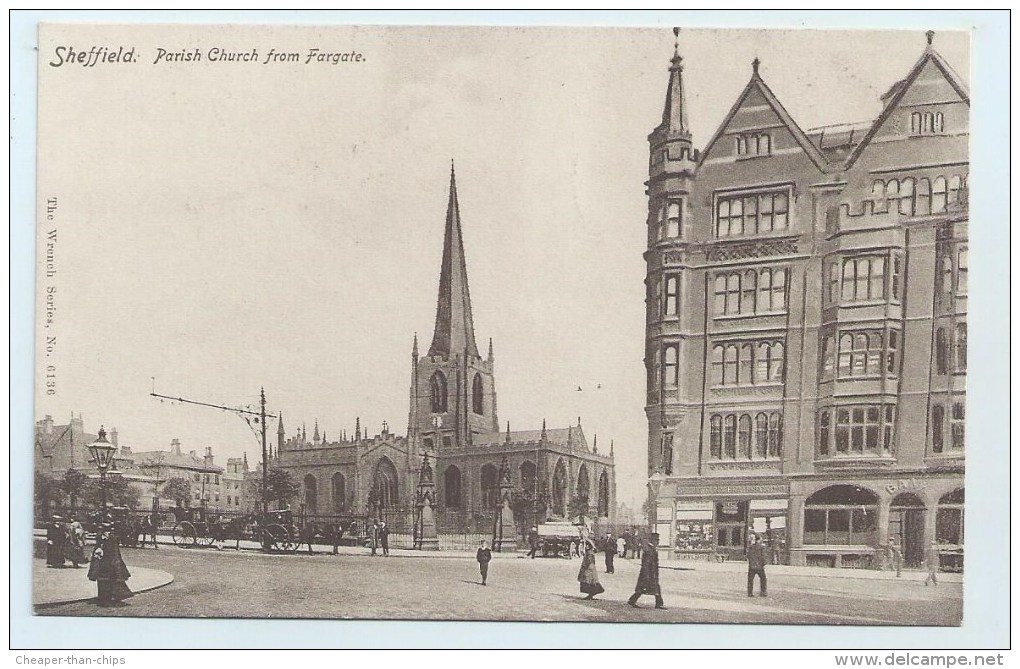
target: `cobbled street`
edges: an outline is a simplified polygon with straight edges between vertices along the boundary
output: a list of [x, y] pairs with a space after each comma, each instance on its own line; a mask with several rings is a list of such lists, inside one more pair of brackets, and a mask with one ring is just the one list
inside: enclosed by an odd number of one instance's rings
[[667, 610], [654, 610], [652, 597], [642, 597], [639, 610], [626, 605], [640, 569], [638, 560], [616, 559], [616, 574], [604, 574], [600, 555], [598, 575], [607, 591], [593, 601], [582, 601], [576, 577], [580, 561], [551, 558], [498, 557], [491, 562], [488, 586], [481, 587], [473, 555], [447, 553], [422, 557], [396, 554], [387, 558], [353, 554], [267, 555], [252, 551], [164, 548], [157, 550], [123, 549], [127, 565], [170, 571], [176, 579], [170, 585], [136, 595], [120, 608], [99, 608], [92, 602], [80, 602], [37, 609], [41, 616], [78, 616], [429, 619], [541, 621], [690, 622], [855, 625], [959, 625], [962, 614], [962, 583], [924, 587], [923, 572], [904, 572], [903, 578], [881, 580], [771, 571], [768, 598], [746, 597], [745, 571], [692, 570], [665, 563], [659, 574]]

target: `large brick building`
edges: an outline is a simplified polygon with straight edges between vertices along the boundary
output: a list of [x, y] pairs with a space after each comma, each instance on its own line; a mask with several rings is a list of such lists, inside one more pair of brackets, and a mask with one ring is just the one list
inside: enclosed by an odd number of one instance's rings
[[615, 512], [615, 460], [611, 445], [607, 452], [599, 453], [597, 443], [588, 444], [579, 418], [575, 426], [524, 431], [501, 430], [497, 413], [494, 354], [491, 339], [485, 358], [479, 352], [475, 338], [455, 179], [452, 171], [434, 333], [428, 352], [421, 356], [416, 336], [411, 350], [411, 380], [407, 437], [394, 435], [386, 425], [374, 438], [362, 433], [359, 420], [352, 438], [345, 433], [333, 442], [320, 435], [317, 423], [309, 441], [306, 428], [288, 439], [280, 422], [276, 460], [302, 483], [302, 506], [307, 513], [368, 512], [370, 491], [375, 490], [382, 508], [408, 507], [413, 499], [424, 452], [434, 458], [437, 508], [446, 513], [442, 518], [476, 518], [495, 509], [499, 493], [499, 469], [505, 456], [513, 488], [539, 500], [539, 510], [531, 510], [537, 520], [567, 517], [571, 499], [578, 495], [589, 498], [590, 517], [609, 519]]
[[873, 122], [802, 130], [769, 88], [756, 58], [747, 84], [711, 139], [698, 151], [689, 132], [681, 56], [673, 54], [662, 121], [649, 136], [646, 364], [647, 371], [648, 473], [662, 543], [678, 556], [743, 555], [749, 530], [764, 533], [791, 564], [848, 565], [868, 561], [892, 537], [899, 538], [908, 564], [917, 564], [931, 539], [962, 552], [963, 532], [966, 348], [969, 92], [936, 49], [929, 43], [912, 68], [882, 96], [883, 110]]

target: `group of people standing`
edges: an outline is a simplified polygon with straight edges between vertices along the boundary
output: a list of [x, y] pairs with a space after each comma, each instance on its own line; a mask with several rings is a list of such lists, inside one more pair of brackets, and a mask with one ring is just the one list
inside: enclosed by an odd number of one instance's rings
[[385, 521], [374, 520], [372, 526], [369, 531], [369, 545], [371, 549], [371, 555], [376, 556], [380, 547], [382, 556], [389, 557], [389, 535], [390, 531]]
[[95, 545], [90, 556], [86, 557], [86, 534], [83, 525], [73, 517], [65, 521], [61, 516], [53, 516], [47, 526], [46, 545], [46, 563], [49, 568], [64, 568], [69, 560], [75, 569], [87, 562], [89, 566], [86, 578], [97, 583], [97, 603], [101, 606], [113, 606], [134, 595], [126, 583], [131, 574], [122, 559], [115, 523], [105, 520], [98, 525]]
[[80, 522], [73, 517], [66, 520], [60, 516], [53, 516], [47, 527], [46, 540], [46, 557], [47, 567], [54, 568], [65, 568], [67, 561], [71, 562], [74, 568], [78, 568], [84, 563], [89, 562], [85, 554], [85, 532]]

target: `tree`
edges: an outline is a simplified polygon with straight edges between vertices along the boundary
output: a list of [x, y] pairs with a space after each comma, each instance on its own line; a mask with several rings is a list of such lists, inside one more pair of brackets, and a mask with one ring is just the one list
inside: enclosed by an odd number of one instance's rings
[[79, 470], [73, 469], [68, 469], [60, 482], [60, 489], [69, 496], [72, 511], [77, 511], [78, 502], [89, 485], [89, 480], [87, 476]]
[[34, 481], [34, 499], [39, 513], [45, 515], [49, 514], [52, 503], [60, 501], [60, 482], [56, 479], [41, 472], [35, 470]]
[[174, 477], [169, 479], [163, 484], [160, 495], [171, 499], [175, 502], [177, 507], [182, 508], [187, 506], [191, 498], [191, 484], [189, 480], [181, 477]]
[[656, 515], [657, 509], [657, 501], [653, 498], [649, 497], [642, 505], [643, 520], [644, 524], [649, 524]]
[[[133, 485], [121, 476], [107, 476], [105, 483], [105, 492], [107, 504], [118, 506], [123, 506], [132, 509], [137, 508], [140, 503], [140, 493], [137, 487]], [[82, 492], [83, 501], [91, 506], [100, 507], [103, 497], [102, 482], [94, 479], [89, 479]]]
[[[289, 471], [274, 467], [269, 469], [266, 481], [266, 496], [268, 502], [279, 502], [280, 506], [286, 506], [300, 492], [301, 486], [294, 480]], [[250, 480], [248, 487], [252, 499], [262, 500], [262, 480], [261, 471], [258, 471]]]
[[568, 507], [568, 516], [573, 517], [578, 517], [582, 524], [589, 513], [589, 497], [585, 494], [576, 494], [569, 500]]

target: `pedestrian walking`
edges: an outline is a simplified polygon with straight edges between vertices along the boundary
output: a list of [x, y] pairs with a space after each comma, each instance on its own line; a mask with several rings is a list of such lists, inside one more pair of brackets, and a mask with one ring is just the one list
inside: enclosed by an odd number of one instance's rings
[[67, 529], [61, 516], [53, 515], [47, 527], [47, 540], [46, 557], [47, 567], [58, 568], [64, 568], [66, 559]]
[[130, 574], [122, 558], [116, 533], [112, 524], [103, 524], [100, 528], [100, 537], [97, 545], [93, 552], [87, 577], [91, 580], [97, 582], [97, 602], [99, 606], [113, 606], [134, 594], [126, 584]]
[[528, 541], [530, 549], [528, 556], [532, 559], [536, 558], [536, 554], [539, 544], [539, 536], [537, 526], [533, 526], [528, 534]]
[[580, 591], [586, 595], [585, 600], [592, 600], [595, 596], [604, 592], [604, 587], [600, 584], [595, 566], [595, 562], [596, 548], [594, 543], [590, 541], [584, 541], [582, 546], [583, 554], [581, 566], [577, 577], [580, 584]]
[[611, 533], [607, 533], [604, 542], [603, 548], [605, 555], [605, 560], [606, 572], [604, 573], [610, 574], [614, 573], [614, 561], [616, 550], [616, 543]]
[[81, 564], [87, 561], [85, 554], [85, 533], [81, 524], [72, 516], [67, 527], [67, 543], [65, 551], [67, 560], [70, 560], [75, 568], [79, 568]]
[[639, 608], [637, 602], [640, 596], [648, 594], [655, 596], [655, 609], [665, 609], [659, 581], [659, 575], [658, 554], [656, 548], [659, 538], [658, 534], [652, 533], [646, 536], [649, 542], [644, 548], [640, 571], [634, 594], [629, 598], [628, 603], [631, 607]]
[[940, 553], [937, 541], [933, 539], [925, 554], [925, 560], [927, 571], [926, 579], [924, 583], [927, 587], [930, 581], [933, 585], [937, 586], [937, 573], [940, 567]]
[[626, 541], [622, 535], [616, 539], [616, 545], [619, 557], [624, 558], [626, 557]]
[[755, 575], [759, 580], [760, 597], [767, 597], [767, 580], [765, 571], [765, 567], [767, 563], [767, 551], [765, 545], [759, 537], [751, 534], [750, 543], [747, 550], [748, 571], [747, 576], [747, 597], [753, 597], [753, 588]]
[[890, 547], [892, 562], [892, 567], [895, 569], [897, 578], [901, 577], [903, 560], [903, 556], [902, 551], [899, 545], [899, 539], [896, 537], [892, 537], [890, 541]]
[[369, 534], [370, 545], [371, 549], [371, 555], [376, 557], [380, 531], [378, 520], [373, 520], [373, 524]]
[[379, 537], [384, 557], [389, 557], [389, 545], [388, 541], [389, 533], [390, 532], [384, 520], [381, 524], [379, 531]]
[[479, 565], [479, 569], [481, 577], [481, 585], [485, 586], [487, 578], [489, 563], [492, 558], [491, 550], [488, 546], [486, 541], [482, 540], [476, 554], [476, 559]]

